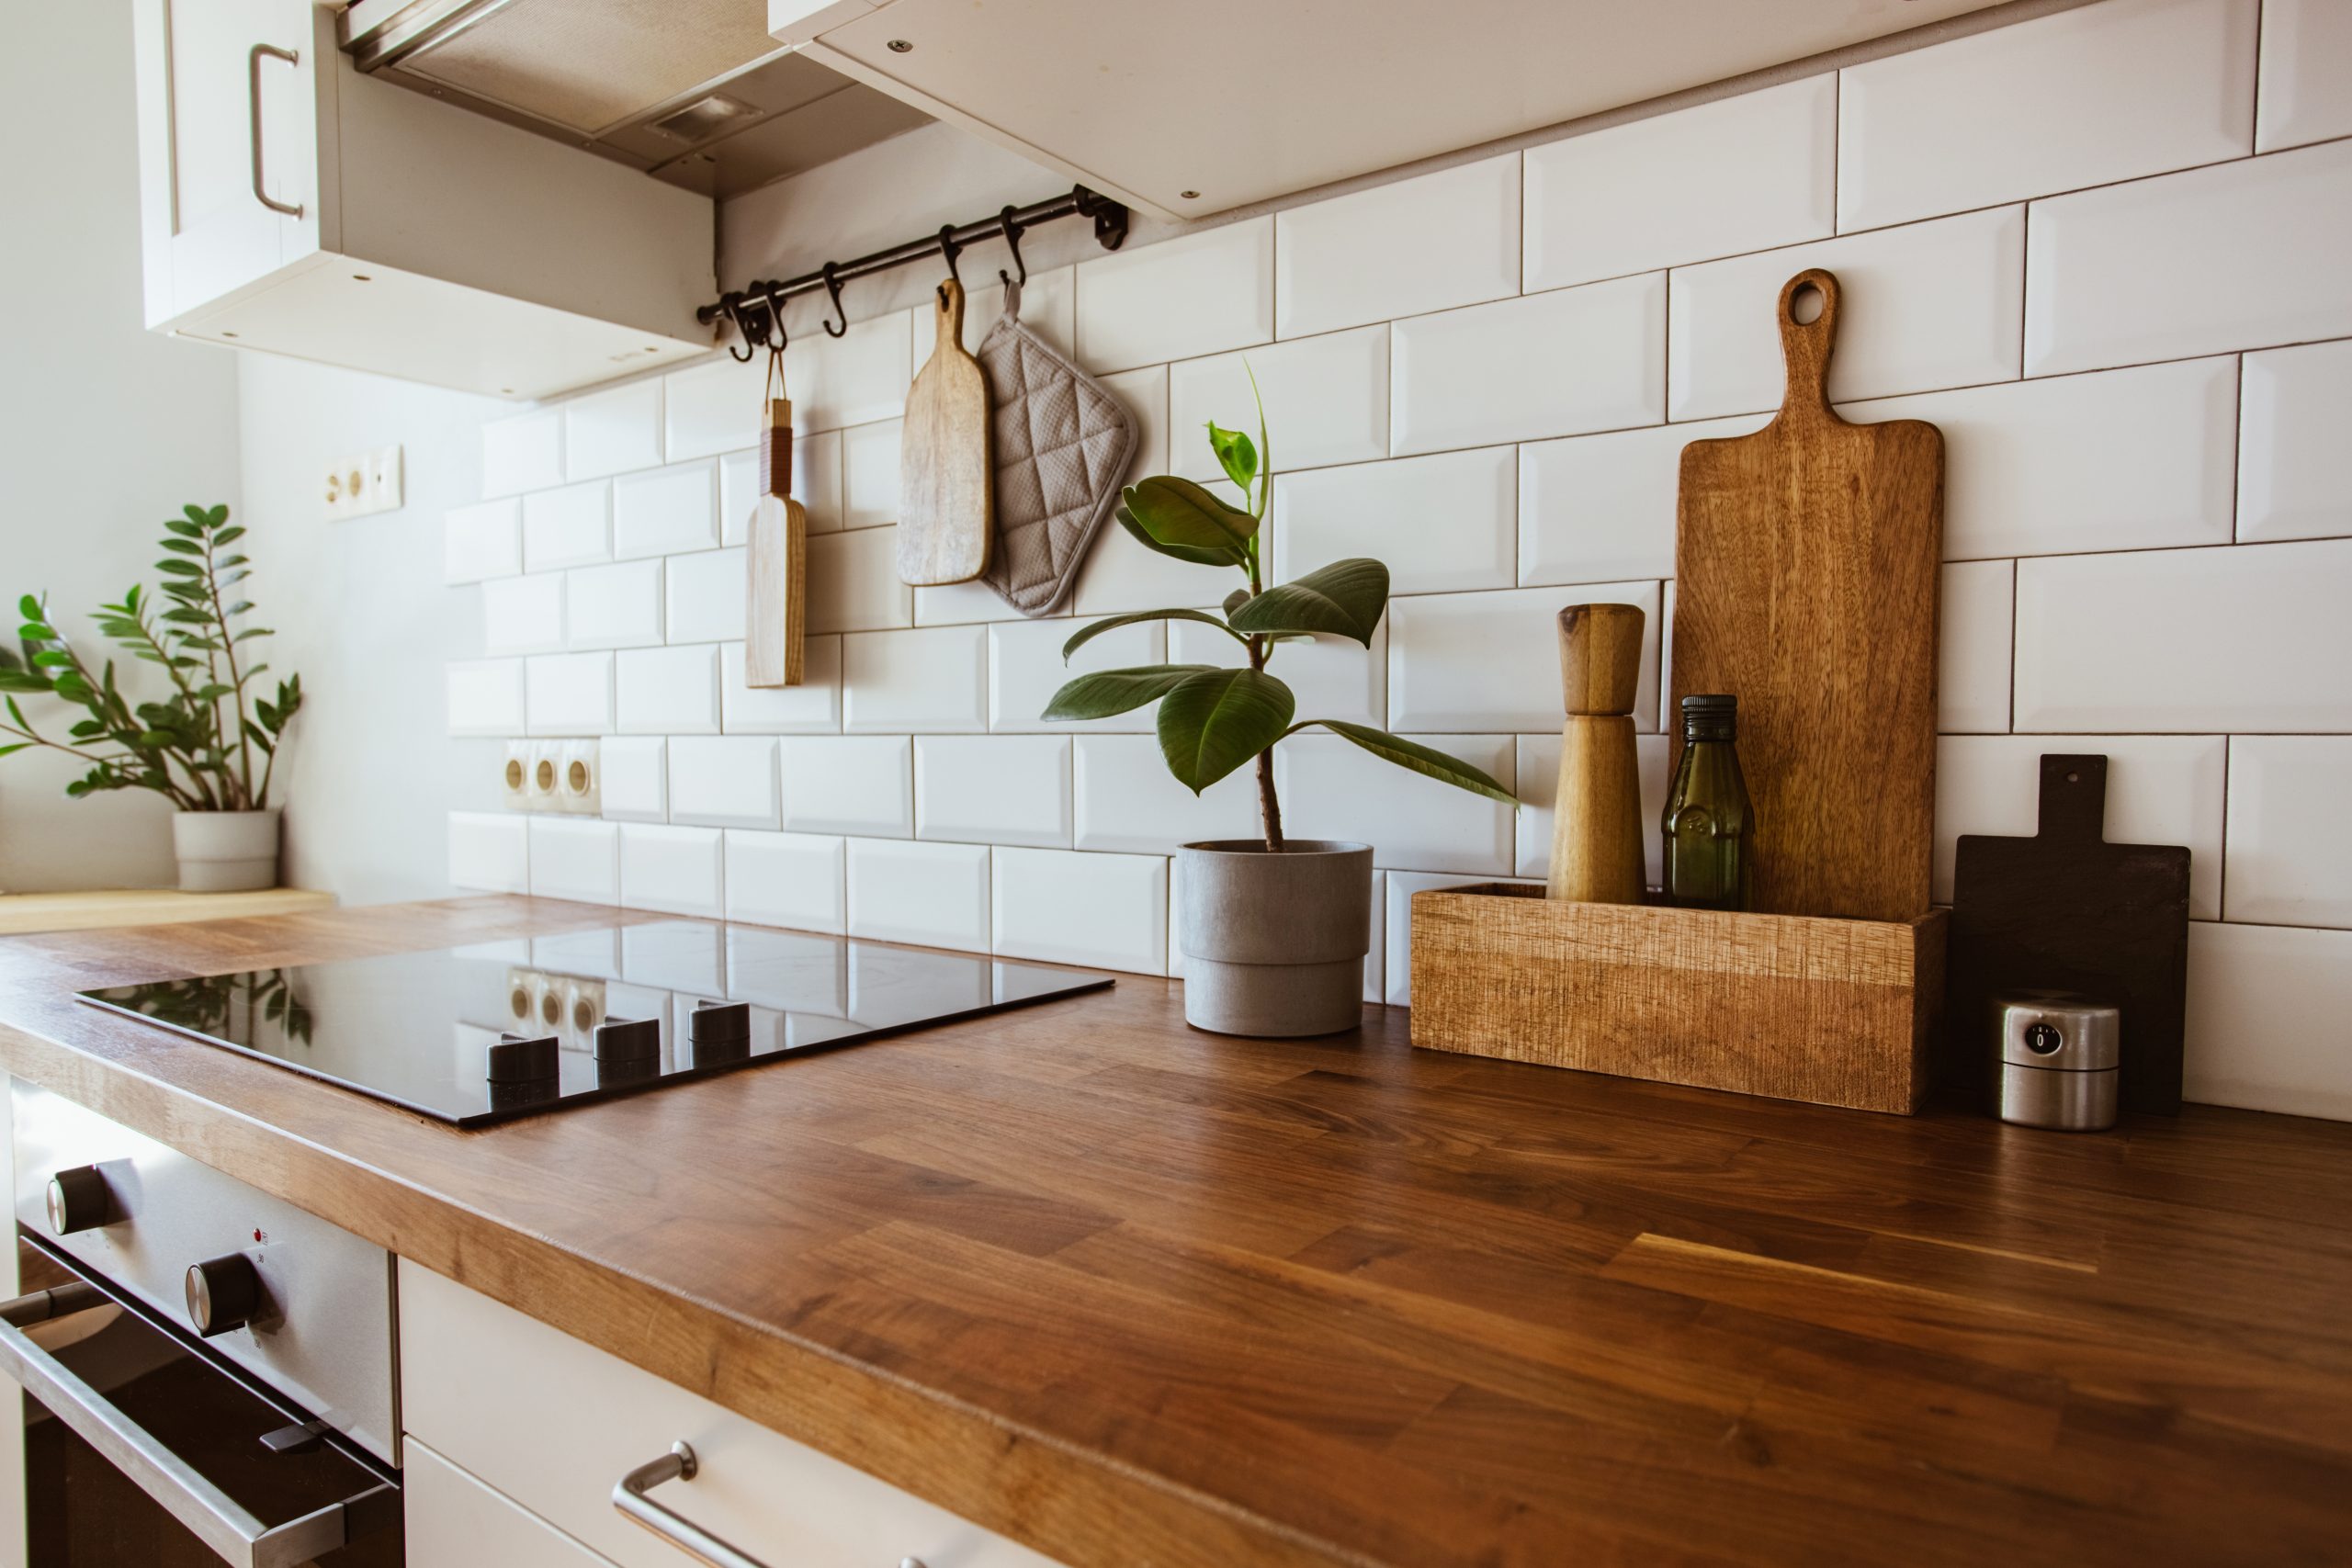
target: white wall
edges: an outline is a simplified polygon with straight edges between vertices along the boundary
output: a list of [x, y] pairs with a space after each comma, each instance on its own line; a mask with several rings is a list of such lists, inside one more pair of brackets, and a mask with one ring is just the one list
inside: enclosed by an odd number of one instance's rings
[[[188, 502], [239, 503], [237, 362], [228, 352], [151, 334], [141, 328], [138, 188], [130, 9], [120, 4], [11, 6], [8, 48], [0, 51], [0, 142], [17, 151], [0, 168], [0, 293], [8, 315], [0, 367], [0, 582], [12, 648], [18, 595], [47, 591], [63, 628], [94, 653], [86, 611], [143, 580], [152, 585], [161, 522]], [[15, 891], [168, 885], [175, 880], [166, 802], [140, 791], [68, 802], [62, 788], [84, 770], [67, 758], [27, 752], [0, 760], [0, 888]], [[37, 703], [28, 712], [45, 731], [61, 733], [79, 711]], [[123, 668], [148, 681], [153, 672], [125, 659]]]

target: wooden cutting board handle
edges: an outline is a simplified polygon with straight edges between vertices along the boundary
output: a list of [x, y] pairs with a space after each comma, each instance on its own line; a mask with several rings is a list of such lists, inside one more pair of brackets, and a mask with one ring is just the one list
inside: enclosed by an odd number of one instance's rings
[[[1809, 268], [1794, 276], [1784, 286], [1779, 297], [1777, 316], [1787, 378], [1781, 412], [1782, 419], [1824, 423], [1835, 421], [1826, 395], [1826, 377], [1834, 350], [1840, 300], [1839, 287], [1836, 276], [1823, 268]], [[1811, 313], [1817, 306], [1817, 312], [1809, 322], [1798, 320], [1800, 309]]]
[[763, 420], [763, 434], [759, 450], [760, 494], [782, 498], [789, 496], [792, 474], [792, 404], [788, 399], [767, 399]]

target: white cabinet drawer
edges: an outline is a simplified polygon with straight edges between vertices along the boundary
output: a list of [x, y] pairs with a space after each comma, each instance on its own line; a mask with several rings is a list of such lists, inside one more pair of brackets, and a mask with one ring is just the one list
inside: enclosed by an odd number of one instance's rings
[[652, 1498], [775, 1568], [892, 1568], [910, 1556], [930, 1568], [1055, 1568], [1050, 1560], [404, 1259], [398, 1266], [404, 1430], [481, 1482], [625, 1568], [682, 1568], [693, 1560], [617, 1513], [609, 1499], [616, 1481], [684, 1439], [701, 1466], [695, 1481], [670, 1481]]
[[404, 1450], [403, 1489], [406, 1557], [413, 1568], [613, 1568], [608, 1562], [498, 1494], [412, 1437]]

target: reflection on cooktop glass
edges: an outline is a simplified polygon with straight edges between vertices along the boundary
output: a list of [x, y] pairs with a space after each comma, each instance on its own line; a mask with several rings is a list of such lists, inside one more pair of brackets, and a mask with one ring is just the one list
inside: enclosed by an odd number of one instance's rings
[[78, 994], [81, 998], [468, 1128], [705, 1077], [760, 1063], [852, 1045], [897, 1032], [1109, 987], [1110, 978], [1021, 963], [776, 930], [678, 920], [230, 975], [107, 987]]

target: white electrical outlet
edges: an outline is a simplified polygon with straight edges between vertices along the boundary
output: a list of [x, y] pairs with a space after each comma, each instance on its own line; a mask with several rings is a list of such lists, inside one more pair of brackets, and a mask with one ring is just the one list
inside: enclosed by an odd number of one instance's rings
[[393, 445], [340, 457], [329, 465], [322, 480], [323, 516], [330, 521], [346, 520], [398, 509], [402, 505], [402, 447]]

